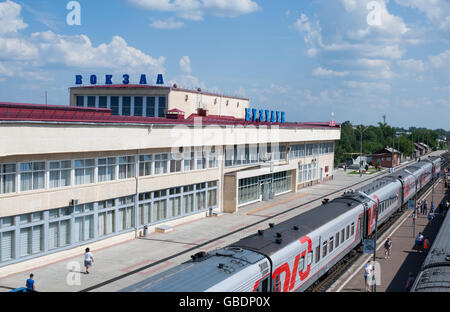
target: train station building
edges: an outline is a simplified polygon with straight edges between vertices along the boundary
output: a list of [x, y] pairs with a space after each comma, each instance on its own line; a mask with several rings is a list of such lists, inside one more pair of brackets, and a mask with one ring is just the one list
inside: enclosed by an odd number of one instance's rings
[[70, 88], [70, 105], [44, 105], [13, 103], [0, 103], [0, 267], [84, 246], [98, 241], [113, 242], [135, 238], [164, 226], [169, 227], [214, 213], [233, 213], [245, 205], [264, 200], [333, 178], [334, 162], [334, 142], [340, 139], [340, 126], [332, 122], [285, 122], [283, 113], [250, 108], [249, 99], [167, 86], [126, 85], [81, 86]]

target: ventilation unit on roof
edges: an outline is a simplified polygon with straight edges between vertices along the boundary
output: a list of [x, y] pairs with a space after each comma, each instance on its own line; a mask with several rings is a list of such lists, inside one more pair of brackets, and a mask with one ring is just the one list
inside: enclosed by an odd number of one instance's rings
[[272, 228], [274, 227], [274, 223], [269, 223], [269, 227]]

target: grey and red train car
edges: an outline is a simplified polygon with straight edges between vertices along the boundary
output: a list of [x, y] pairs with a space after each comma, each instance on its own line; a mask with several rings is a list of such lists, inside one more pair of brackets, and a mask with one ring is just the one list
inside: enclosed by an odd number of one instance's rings
[[201, 292], [205, 291], [220, 292], [285, 292], [304, 291], [330, 270], [334, 265], [360, 245], [364, 239], [372, 237], [376, 228], [382, 224], [437, 176], [440, 171], [441, 157], [430, 157], [414, 163], [396, 172], [380, 178], [356, 190], [351, 190], [330, 201], [324, 200], [322, 205], [278, 224], [269, 224], [269, 228], [257, 232], [234, 243], [227, 247], [212, 251], [198, 253], [189, 261], [123, 289], [126, 292], [138, 291], [149, 292]]

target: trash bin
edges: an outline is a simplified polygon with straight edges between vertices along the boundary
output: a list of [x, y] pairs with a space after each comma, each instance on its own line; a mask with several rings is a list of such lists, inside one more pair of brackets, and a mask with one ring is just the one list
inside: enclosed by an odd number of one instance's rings
[[212, 213], [213, 209], [211, 208], [209, 208], [209, 217], [212, 217]]
[[143, 236], [147, 236], [148, 231], [148, 227], [146, 224], [143, 229]]

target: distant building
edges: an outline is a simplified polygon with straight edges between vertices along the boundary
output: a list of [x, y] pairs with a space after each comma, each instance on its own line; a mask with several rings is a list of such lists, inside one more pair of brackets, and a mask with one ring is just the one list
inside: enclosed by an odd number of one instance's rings
[[401, 152], [393, 148], [387, 147], [385, 147], [385, 148], [377, 152], [372, 155], [372, 165], [375, 166], [379, 165], [383, 167], [388, 167], [397, 166], [400, 164], [401, 156]]
[[414, 143], [414, 145], [416, 149], [416, 157], [419, 157], [426, 154], [426, 149], [423, 145], [418, 143]]

